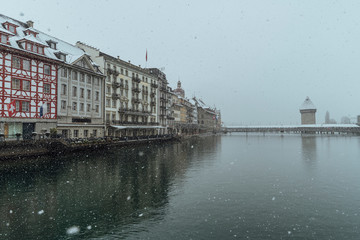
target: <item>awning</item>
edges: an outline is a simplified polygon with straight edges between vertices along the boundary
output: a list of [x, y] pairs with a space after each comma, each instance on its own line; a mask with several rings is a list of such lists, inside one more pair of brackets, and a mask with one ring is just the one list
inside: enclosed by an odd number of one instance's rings
[[132, 126], [125, 126], [113, 125], [109, 125], [112, 127], [119, 129], [161, 129], [166, 127], [158, 126], [136, 126], [138, 125]]

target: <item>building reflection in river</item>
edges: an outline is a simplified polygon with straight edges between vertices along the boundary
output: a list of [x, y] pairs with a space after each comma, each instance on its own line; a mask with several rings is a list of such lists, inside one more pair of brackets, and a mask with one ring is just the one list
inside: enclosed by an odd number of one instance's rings
[[112, 233], [127, 232], [132, 224], [149, 219], [160, 219], [166, 214], [169, 197], [168, 193], [174, 180], [181, 181], [189, 166], [206, 158], [205, 148], [212, 146], [215, 150], [219, 145], [221, 138], [215, 137], [202, 138], [204, 139], [191, 140], [181, 143], [176, 143], [117, 149], [110, 149], [106, 152], [92, 152], [76, 154], [54, 158], [43, 158], [19, 165], [7, 167], [9, 163], [1, 163], [0, 174], [0, 213], [2, 217], [0, 225], [0, 233], [8, 239], [56, 239], [63, 238], [66, 234], [66, 229], [72, 226], [77, 226], [81, 229], [78, 235], [85, 238], [103, 236]]
[[307, 165], [312, 166], [316, 161], [317, 157], [317, 153], [316, 136], [308, 135], [303, 135], [302, 137], [301, 135], [302, 149], [302, 156], [303, 160]]

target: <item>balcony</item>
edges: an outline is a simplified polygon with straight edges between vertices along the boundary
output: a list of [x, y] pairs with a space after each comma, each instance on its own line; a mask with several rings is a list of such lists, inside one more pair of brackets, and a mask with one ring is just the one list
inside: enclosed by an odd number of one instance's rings
[[127, 109], [129, 108], [119, 108], [118, 112], [123, 113], [129, 110]]
[[133, 90], [131, 91], [139, 93], [141, 92], [141, 89], [137, 87], [131, 89]]
[[133, 103], [140, 103], [140, 99], [138, 98], [133, 97], [132, 100]]
[[160, 100], [165, 101], [166, 101], [166, 98], [161, 96], [160, 99]]
[[151, 83], [151, 87], [154, 88], [158, 88], [158, 84], [155, 83]]
[[175, 118], [173, 116], [167, 115], [167, 119], [170, 120], [174, 120]]
[[146, 95], [150, 94], [149, 93], [146, 89], [143, 93]]
[[126, 91], [127, 89], [128, 91], [129, 87], [126, 83], [125, 88]]
[[113, 74], [113, 70], [109, 68], [106, 70], [107, 75], [109, 75]]
[[155, 101], [151, 101], [150, 104], [151, 106], [155, 106], [156, 104], [156, 102]]
[[132, 81], [135, 82], [140, 83], [141, 82], [140, 78], [136, 77], [132, 77]]
[[113, 75], [118, 76], [120, 74], [117, 70], [113, 70]]
[[150, 97], [155, 97], [156, 92], [155, 94], [155, 92], [151, 92], [150, 95]]
[[162, 109], [166, 109], [166, 106], [161, 105], [160, 108]]
[[116, 81], [112, 82], [112, 84], [113, 88], [117, 88], [120, 87], [120, 83], [118, 82], [114, 82]]
[[160, 91], [166, 92], [166, 87], [162, 87], [161, 86]]
[[120, 94], [113, 93], [112, 96], [113, 99], [120, 99]]

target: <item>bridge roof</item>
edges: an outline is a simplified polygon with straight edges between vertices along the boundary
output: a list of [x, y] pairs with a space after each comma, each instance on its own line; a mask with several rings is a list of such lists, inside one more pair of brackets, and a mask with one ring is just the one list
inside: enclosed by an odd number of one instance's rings
[[250, 126], [252, 125], [244, 126], [225, 126], [225, 128], [360, 128], [360, 126], [359, 126], [355, 124], [309, 124], [307, 125], [266, 125], [262, 126], [258, 125]]

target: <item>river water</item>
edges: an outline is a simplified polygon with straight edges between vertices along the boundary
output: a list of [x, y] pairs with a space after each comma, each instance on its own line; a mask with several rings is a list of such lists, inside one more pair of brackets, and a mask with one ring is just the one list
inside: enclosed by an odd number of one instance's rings
[[334, 136], [267, 135], [257, 134], [250, 135], [235, 134], [192, 139], [184, 142], [117, 149], [113, 148], [103, 152], [88, 152], [50, 158], [44, 157], [22, 161], [12, 161], [0, 162], [0, 239], [360, 239], [360, 137]]

